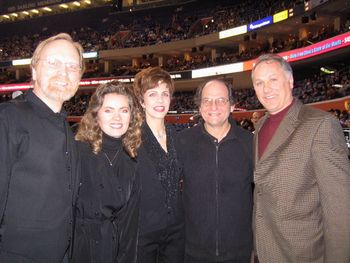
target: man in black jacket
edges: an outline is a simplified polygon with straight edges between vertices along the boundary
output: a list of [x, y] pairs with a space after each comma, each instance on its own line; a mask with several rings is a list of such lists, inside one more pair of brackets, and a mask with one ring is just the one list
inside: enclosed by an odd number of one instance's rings
[[76, 193], [78, 161], [73, 135], [66, 120], [62, 107], [63, 102], [70, 99], [77, 91], [83, 70], [83, 51], [81, 46], [72, 40], [68, 34], [59, 34], [40, 43], [35, 51], [31, 62], [33, 89], [29, 91], [24, 98], [1, 104], [0, 109], [0, 257], [0, 263], [32, 263], [36, 262], [49, 263], [55, 263], [68, 262], [69, 247], [72, 239], [73, 225], [73, 205]]
[[207, 82], [198, 88], [195, 99], [204, 122], [195, 127], [184, 131], [180, 136], [178, 144], [178, 153], [183, 166], [184, 178], [184, 197], [186, 240], [186, 252], [185, 263], [212, 263], [216, 262], [235, 263], [249, 263], [252, 247], [252, 232], [251, 228], [252, 208], [252, 134], [238, 127], [230, 115], [233, 109], [232, 89], [221, 80], [215, 79]]

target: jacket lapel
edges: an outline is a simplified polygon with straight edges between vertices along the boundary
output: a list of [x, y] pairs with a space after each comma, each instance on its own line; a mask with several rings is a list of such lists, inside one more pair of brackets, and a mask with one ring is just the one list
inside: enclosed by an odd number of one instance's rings
[[[258, 145], [259, 144], [255, 144], [255, 150], [256, 164], [262, 162], [270, 156], [284, 144], [294, 131], [299, 122], [298, 116], [303, 105], [299, 100], [295, 99], [294, 105], [290, 109], [280, 124], [268, 145], [265, 151], [259, 161], [257, 152], [258, 150]], [[259, 131], [265, 121], [267, 120], [267, 116], [263, 121], [259, 127]], [[258, 132], [256, 136], [258, 138]], [[257, 138], [256, 141], [258, 143]]]

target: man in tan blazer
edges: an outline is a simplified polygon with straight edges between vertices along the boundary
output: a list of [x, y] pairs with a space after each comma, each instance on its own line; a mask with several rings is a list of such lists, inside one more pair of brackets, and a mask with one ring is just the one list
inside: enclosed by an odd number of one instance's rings
[[252, 72], [252, 78], [255, 91], [259, 100], [268, 112], [258, 123], [255, 135], [255, 164], [254, 179], [255, 183], [254, 200], [254, 214], [253, 225], [255, 237], [255, 247], [260, 263], [350, 263], [350, 168], [344, 136], [338, 121], [328, 113], [303, 105], [300, 101], [292, 96], [293, 82], [292, 70], [289, 64], [282, 58], [276, 55], [268, 54], [258, 58]]

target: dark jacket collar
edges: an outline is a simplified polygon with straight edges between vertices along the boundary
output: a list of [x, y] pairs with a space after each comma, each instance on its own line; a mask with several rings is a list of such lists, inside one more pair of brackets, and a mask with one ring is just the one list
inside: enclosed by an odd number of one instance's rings
[[[237, 130], [238, 128], [236, 122], [230, 114], [228, 120], [231, 126], [230, 129], [227, 134], [221, 141], [229, 139], [236, 139], [237, 137]], [[201, 129], [203, 133], [209, 136], [215, 140], [216, 140], [215, 136], [214, 138], [210, 133], [209, 134], [205, 128], [204, 123], [205, 122], [203, 122], [199, 124]]]
[[67, 114], [63, 108], [62, 106], [61, 112], [57, 113], [53, 112], [52, 109], [47, 106], [33, 91], [32, 89], [28, 90], [26, 94], [25, 99], [27, 101], [32, 105], [34, 110], [38, 113], [38, 115], [44, 118], [46, 117], [53, 116], [59, 117], [62, 118], [66, 118]]

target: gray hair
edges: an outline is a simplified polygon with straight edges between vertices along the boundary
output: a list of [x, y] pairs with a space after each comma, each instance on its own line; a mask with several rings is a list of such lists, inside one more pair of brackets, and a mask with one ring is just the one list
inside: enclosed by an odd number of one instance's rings
[[289, 63], [282, 57], [278, 55], [268, 53], [270, 54], [264, 54], [258, 57], [252, 70], [251, 76], [253, 79], [253, 75], [255, 70], [257, 66], [263, 62], [274, 62], [272, 61], [279, 63], [284, 72], [290, 76], [293, 76], [293, 71]]

